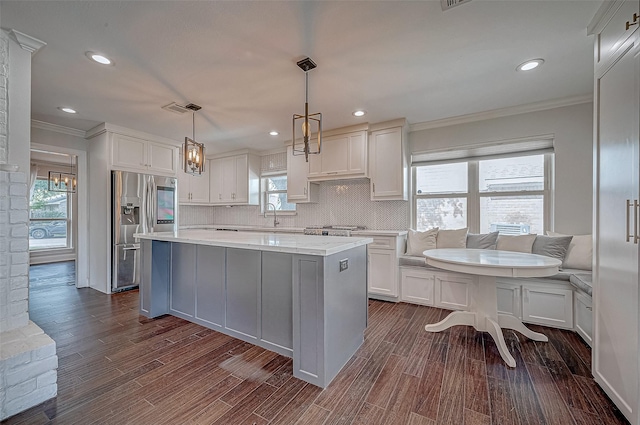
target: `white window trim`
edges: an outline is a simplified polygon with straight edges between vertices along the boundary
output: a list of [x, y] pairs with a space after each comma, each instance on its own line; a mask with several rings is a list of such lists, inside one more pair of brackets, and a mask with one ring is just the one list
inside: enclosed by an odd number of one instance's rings
[[[266, 201], [268, 194], [275, 193], [287, 193], [287, 190], [277, 190], [271, 191], [267, 190], [265, 180], [269, 177], [280, 176], [284, 176], [288, 178], [287, 174], [285, 169], [285, 171], [278, 171], [262, 172], [260, 181], [261, 187], [261, 195], [260, 210], [259, 214], [264, 216], [265, 212], [266, 212], [267, 216], [273, 216], [274, 214], [273, 209], [268, 209], [268, 211], [265, 211], [267, 207], [267, 202]], [[292, 210], [277, 210], [277, 216], [292, 216], [297, 215], [297, 204], [293, 203], [296, 205], [296, 209]]]
[[[439, 161], [432, 163], [423, 163], [413, 164], [411, 168], [412, 180], [412, 205], [411, 218], [412, 228], [417, 229], [417, 199], [444, 198], [467, 198], [467, 226], [470, 233], [480, 233], [480, 198], [490, 196], [516, 196], [520, 195], [543, 196], [543, 232], [553, 229], [554, 193], [554, 168], [553, 164], [554, 158], [554, 153], [544, 152], [544, 190], [528, 191], [509, 191], [479, 192], [479, 161], [490, 159], [485, 157], [467, 159], [468, 167], [468, 183], [467, 192], [453, 192], [426, 194], [417, 194], [415, 190], [417, 186], [416, 175], [416, 167], [448, 163]], [[529, 156], [532, 152], [511, 153], [509, 157]], [[457, 159], [450, 162], [463, 162]]]

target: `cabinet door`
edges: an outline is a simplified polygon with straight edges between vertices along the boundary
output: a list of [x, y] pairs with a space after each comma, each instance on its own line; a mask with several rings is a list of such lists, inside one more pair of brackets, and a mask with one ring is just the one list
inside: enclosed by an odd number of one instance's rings
[[193, 317], [195, 312], [195, 295], [196, 245], [179, 243], [171, 243], [171, 273], [170, 304], [169, 308], [171, 312], [181, 317]]
[[349, 136], [349, 143], [348, 147], [349, 151], [348, 173], [360, 173], [367, 174], [367, 141], [366, 132], [364, 131]]
[[573, 329], [573, 291], [569, 289], [545, 288], [525, 284], [523, 285], [522, 318], [524, 322], [546, 325], [558, 328]]
[[398, 297], [398, 289], [396, 273], [397, 273], [396, 255], [394, 250], [369, 249], [368, 256], [368, 289], [369, 293], [394, 297]]
[[471, 303], [471, 278], [461, 276], [453, 274], [441, 273], [437, 273], [435, 277], [435, 306], [446, 309], [457, 310], [468, 310]]
[[340, 135], [338, 136], [331, 136], [324, 139], [323, 138], [321, 150], [321, 174], [344, 174], [349, 172], [349, 135]]
[[191, 193], [190, 185], [191, 179], [189, 175], [181, 171], [178, 175], [178, 195], [179, 203], [190, 203]]
[[633, 222], [634, 208], [626, 206], [628, 201], [638, 200], [638, 145], [640, 56], [636, 45], [628, 44], [620, 48], [626, 50], [619, 60], [596, 81], [597, 99], [595, 104], [598, 134], [596, 138], [598, 161], [598, 192], [596, 226], [596, 278], [593, 297], [596, 315], [594, 322], [594, 358], [593, 371], [594, 377], [629, 420], [638, 417], [638, 245], [625, 237], [638, 224]]
[[112, 154], [112, 164], [117, 167], [121, 167], [143, 171], [146, 171], [148, 165], [147, 150], [147, 141], [140, 139], [113, 133]]
[[233, 203], [236, 191], [236, 166], [235, 157], [228, 158], [221, 158], [222, 174], [222, 185], [221, 189], [222, 197], [222, 201], [226, 203]]
[[224, 158], [220, 159], [214, 159], [210, 161], [210, 167], [209, 174], [210, 180], [209, 197], [211, 204], [218, 204], [223, 203], [223, 196], [224, 178], [223, 180], [224, 171], [223, 162]]
[[249, 182], [248, 159], [247, 155], [240, 155], [233, 158], [234, 166], [234, 174], [235, 187], [232, 196], [233, 202], [242, 203], [247, 203], [249, 199]]
[[376, 131], [371, 134], [369, 163], [370, 167], [369, 171], [372, 185], [372, 190], [371, 194], [372, 200], [397, 199], [406, 200], [405, 183], [405, 170], [403, 164], [402, 133], [402, 127]]
[[401, 293], [402, 301], [430, 306], [434, 306], [434, 291], [435, 277], [433, 273], [425, 270], [419, 270], [406, 268], [401, 270]]
[[293, 155], [291, 145], [287, 149], [287, 199], [290, 201], [307, 200], [308, 184], [307, 178], [309, 173], [309, 163], [305, 161], [305, 157], [302, 155]]
[[166, 175], [170, 175], [175, 176], [177, 173], [177, 162], [178, 148], [173, 146], [155, 143], [153, 142], [148, 142], [148, 164], [149, 172]]
[[504, 283], [496, 283], [497, 301], [497, 305], [498, 313], [506, 314], [510, 314], [521, 319], [522, 318], [521, 303], [521, 290], [520, 285], [516, 285]]
[[210, 193], [209, 186], [210, 178], [209, 180], [210, 166], [210, 161], [206, 161], [204, 170], [201, 175], [197, 175], [189, 176], [190, 184], [190, 194], [191, 192], [190, 201], [192, 203], [205, 204], [209, 203], [209, 197]]

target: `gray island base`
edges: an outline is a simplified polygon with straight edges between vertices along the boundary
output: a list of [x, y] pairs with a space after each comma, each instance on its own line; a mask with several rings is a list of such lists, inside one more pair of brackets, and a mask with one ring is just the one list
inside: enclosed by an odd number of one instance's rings
[[141, 265], [140, 314], [150, 318], [170, 314], [292, 358], [295, 377], [320, 387], [326, 387], [362, 344], [367, 321], [366, 245], [373, 240], [366, 238], [351, 238], [264, 234], [189, 230], [180, 232], [137, 235], [141, 243]]

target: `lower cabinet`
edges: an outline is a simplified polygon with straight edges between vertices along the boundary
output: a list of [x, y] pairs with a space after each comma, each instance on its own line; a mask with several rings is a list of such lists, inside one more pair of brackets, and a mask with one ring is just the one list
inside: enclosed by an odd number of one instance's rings
[[527, 283], [522, 285], [522, 318], [523, 322], [545, 325], [558, 328], [573, 329], [573, 291], [569, 289], [558, 288]]
[[592, 297], [586, 294], [576, 291], [574, 294], [574, 326], [576, 331], [590, 347], [592, 345], [593, 327]]
[[460, 274], [450, 273], [414, 268], [402, 268], [401, 273], [402, 290], [401, 300], [407, 302], [438, 307], [451, 310], [466, 310], [470, 307], [471, 301], [471, 277]]
[[219, 271], [225, 270], [225, 248], [221, 247], [207, 246], [201, 245], [197, 246], [196, 257], [197, 272], [196, 275], [196, 293], [195, 318], [216, 328], [222, 328], [225, 324], [225, 274]]
[[171, 281], [169, 299], [169, 309], [171, 313], [175, 313], [189, 317], [194, 317], [196, 296], [195, 288], [196, 276], [196, 246], [188, 244], [172, 244]]
[[372, 236], [374, 242], [368, 245], [367, 250], [368, 256], [367, 269], [368, 291], [370, 298], [375, 298], [386, 300], [397, 301], [399, 296], [399, 290], [398, 258], [403, 249], [406, 236]]
[[508, 283], [504, 283], [497, 281], [496, 283], [497, 301], [498, 313], [506, 314], [510, 314], [521, 319], [522, 319], [521, 286]]
[[226, 291], [226, 328], [252, 338], [258, 338], [259, 330], [259, 295], [261, 291], [261, 251], [256, 251], [241, 249], [227, 248], [226, 271], [227, 286]]
[[434, 306], [434, 287], [435, 277], [434, 273], [428, 271], [415, 268], [401, 268], [401, 280], [402, 284], [401, 297], [401, 301], [430, 306]]

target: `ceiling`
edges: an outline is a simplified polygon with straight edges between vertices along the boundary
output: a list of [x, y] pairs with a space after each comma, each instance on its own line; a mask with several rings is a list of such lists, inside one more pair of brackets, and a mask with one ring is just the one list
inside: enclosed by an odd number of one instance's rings
[[[0, 27], [25, 33], [48, 43], [32, 57], [32, 119], [83, 130], [107, 122], [181, 141], [192, 132], [192, 114], [177, 115], [160, 108], [170, 102], [195, 103], [204, 108], [195, 115], [196, 140], [203, 141], [212, 153], [247, 147], [262, 150], [280, 147], [291, 137], [291, 114], [304, 112], [304, 73], [295, 63], [309, 55], [319, 66], [309, 73], [309, 112], [322, 112], [325, 130], [366, 122], [372, 123], [404, 117], [412, 124], [544, 101], [592, 94], [593, 41], [585, 29], [601, 2], [585, 0], [474, 0], [443, 12], [439, 1], [12, 1], [1, 0]], [[527, 73], [514, 71], [517, 65], [531, 58], [545, 58], [541, 68]], [[115, 66], [100, 66], [84, 56], [87, 51], [101, 52], [115, 61]], [[79, 112], [72, 116], [56, 109], [65, 105]], [[351, 114], [355, 109], [366, 109], [367, 115], [358, 119]], [[281, 132], [279, 136], [269, 136], [271, 129]]]

